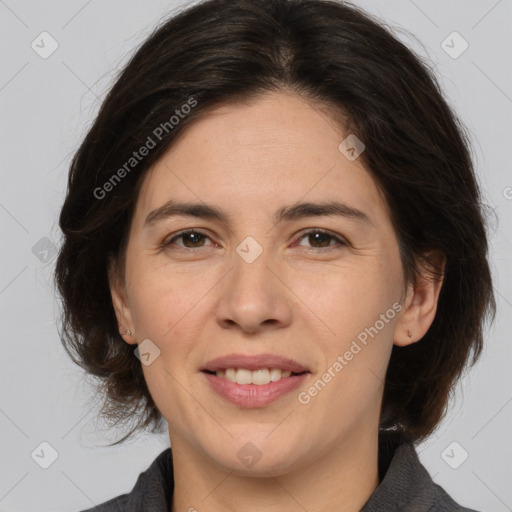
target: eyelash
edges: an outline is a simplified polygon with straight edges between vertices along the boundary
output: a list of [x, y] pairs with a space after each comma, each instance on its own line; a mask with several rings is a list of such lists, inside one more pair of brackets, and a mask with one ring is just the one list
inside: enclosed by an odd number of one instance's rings
[[[341, 237], [329, 231], [316, 228], [318, 229], [311, 229], [306, 231], [301, 234], [298, 240], [301, 240], [306, 237], [313, 234], [320, 234], [328, 236], [337, 243], [321, 248], [310, 248], [311, 251], [316, 252], [330, 252], [334, 250], [338, 250], [348, 245], [348, 243]], [[187, 229], [179, 232], [162, 243], [162, 248], [168, 248], [173, 245], [174, 241], [187, 235], [188, 234], [198, 234], [211, 240], [208, 235], [196, 229]], [[204, 248], [205, 247], [191, 248], [178, 246], [180, 250], [196, 252], [196, 251]]]

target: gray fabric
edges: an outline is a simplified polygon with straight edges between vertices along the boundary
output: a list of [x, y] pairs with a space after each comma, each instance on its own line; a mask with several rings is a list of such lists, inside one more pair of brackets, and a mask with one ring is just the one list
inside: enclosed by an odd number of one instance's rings
[[[460, 506], [438, 485], [434, 483], [426, 470], [420, 462], [413, 444], [400, 434], [393, 432], [382, 432], [379, 439], [379, 485], [360, 512], [477, 512], [471, 509]], [[97, 506], [80, 512], [170, 512], [174, 484], [171, 448], [168, 448], [157, 457], [146, 471], [140, 474], [132, 491], [117, 497]]]
[[379, 443], [380, 481], [379, 485], [363, 508], [361, 512], [457, 512], [476, 512], [475, 510], [463, 507], [455, 502], [439, 485], [435, 484], [427, 471], [419, 459], [413, 443], [396, 433], [382, 435]]

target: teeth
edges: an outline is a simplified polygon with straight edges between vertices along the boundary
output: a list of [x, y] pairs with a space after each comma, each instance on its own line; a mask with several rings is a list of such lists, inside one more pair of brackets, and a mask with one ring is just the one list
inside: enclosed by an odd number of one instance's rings
[[287, 370], [283, 370], [276, 368], [268, 369], [270, 368], [264, 368], [254, 371], [243, 369], [229, 368], [225, 370], [218, 370], [215, 376], [220, 377], [239, 384], [251, 384], [262, 385], [277, 381], [282, 378], [286, 378], [291, 375], [291, 371]]

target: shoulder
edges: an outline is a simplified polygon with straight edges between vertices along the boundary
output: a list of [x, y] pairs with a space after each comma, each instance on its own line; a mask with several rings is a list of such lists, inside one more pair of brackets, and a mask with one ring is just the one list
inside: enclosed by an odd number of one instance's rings
[[434, 490], [434, 494], [432, 506], [428, 508], [427, 512], [478, 512], [476, 510], [464, 507], [454, 501], [442, 487], [432, 482]]
[[172, 456], [171, 447], [161, 452], [158, 456], [144, 472], [140, 473], [134, 486], [130, 493], [123, 494], [86, 510], [79, 511], [82, 512], [123, 512], [127, 511], [134, 512], [162, 512], [170, 510], [170, 506], [173, 490], [173, 484], [174, 482], [172, 464]]
[[436, 484], [420, 461], [414, 444], [402, 434], [397, 432], [383, 431], [379, 436], [379, 463], [380, 483], [363, 508], [361, 512], [382, 512], [399, 510], [403, 512], [478, 512], [456, 503], [442, 487]]

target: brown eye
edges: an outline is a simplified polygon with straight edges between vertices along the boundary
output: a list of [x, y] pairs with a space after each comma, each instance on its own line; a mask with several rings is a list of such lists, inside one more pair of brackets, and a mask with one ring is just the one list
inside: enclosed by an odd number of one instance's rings
[[[316, 229], [318, 230], [311, 230], [301, 235], [300, 240], [304, 240], [308, 242], [313, 249], [325, 249], [330, 250], [338, 248], [341, 246], [345, 246], [348, 244], [338, 236], [326, 231]], [[305, 246], [301, 243], [298, 243], [299, 246]]]
[[[183, 231], [174, 236], [170, 239], [166, 241], [163, 245], [166, 246], [174, 245], [188, 249], [201, 248], [211, 244], [205, 244], [206, 240], [210, 240], [208, 236], [198, 231], [190, 230], [186, 231]], [[181, 240], [183, 243], [176, 243], [177, 240]]]

